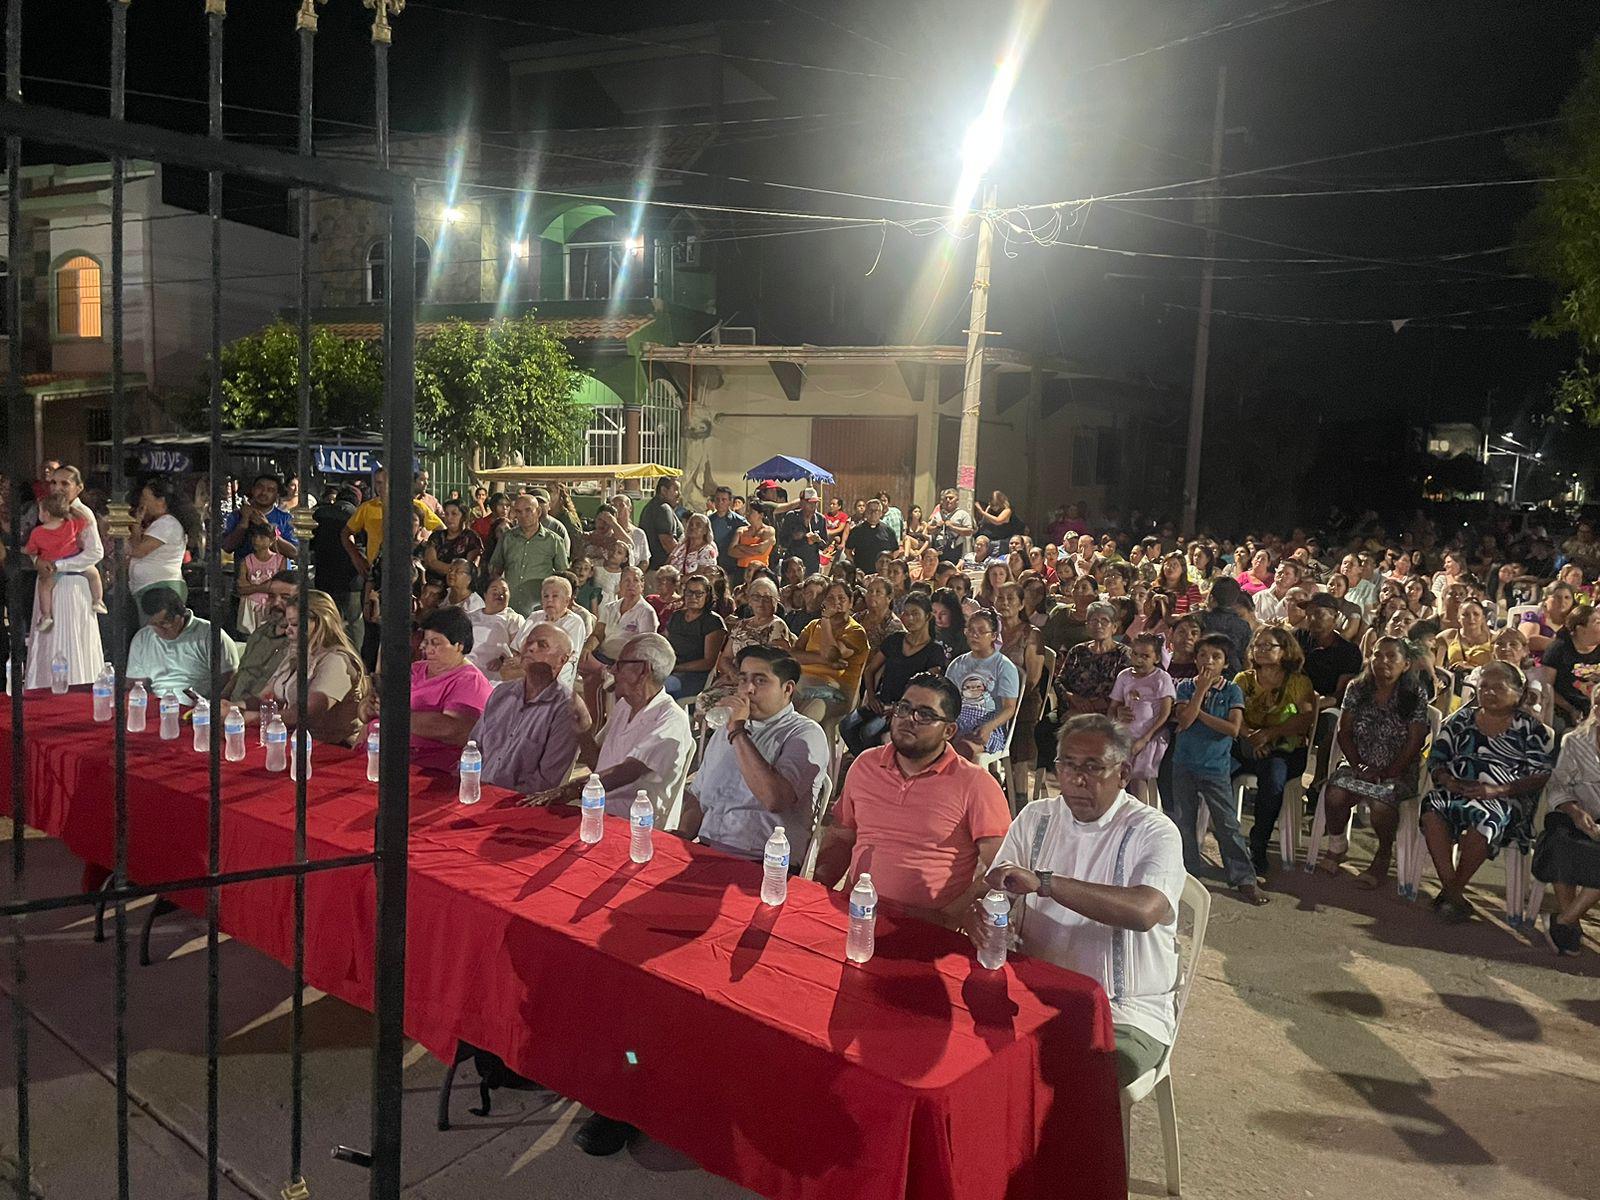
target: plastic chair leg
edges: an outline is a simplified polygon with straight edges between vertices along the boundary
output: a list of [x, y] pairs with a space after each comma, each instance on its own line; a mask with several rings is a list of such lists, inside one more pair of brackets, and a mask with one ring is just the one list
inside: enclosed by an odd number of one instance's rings
[[1290, 781], [1285, 790], [1283, 809], [1280, 815], [1278, 831], [1280, 857], [1285, 869], [1292, 869], [1297, 857], [1297, 845], [1304, 812], [1305, 792], [1303, 781], [1296, 779]]
[[450, 1127], [450, 1103], [454, 1079], [458, 1066], [472, 1056], [472, 1048], [466, 1043], [458, 1041], [456, 1052], [453, 1060], [447, 1069], [441, 1084], [437, 1105], [436, 1127], [440, 1131], [448, 1131]]
[[1312, 827], [1305, 853], [1304, 871], [1310, 872], [1316, 869], [1326, 831], [1326, 801], [1325, 788], [1319, 793], [1313, 819]]
[[141, 932], [139, 956], [140, 966], [151, 966], [150, 945], [151, 934], [155, 923], [160, 916], [177, 911], [178, 906], [163, 897], [157, 897], [149, 910]]
[[1125, 1178], [1131, 1182], [1131, 1105], [1124, 1095], [1121, 1104], [1122, 1133], [1125, 1159]]
[[1175, 1197], [1181, 1195], [1181, 1157], [1172, 1078], [1169, 1074], [1157, 1082], [1153, 1090], [1161, 1128], [1165, 1161], [1166, 1186], [1167, 1194]]

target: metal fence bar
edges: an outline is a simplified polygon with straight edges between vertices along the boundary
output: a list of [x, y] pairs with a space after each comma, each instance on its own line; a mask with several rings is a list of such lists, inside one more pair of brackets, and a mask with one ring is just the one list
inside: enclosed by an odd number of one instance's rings
[[[415, 201], [413, 184], [396, 179], [389, 217], [389, 285], [385, 290], [385, 460], [389, 468], [383, 532], [380, 631], [380, 796], [375, 830], [377, 925], [375, 1004], [376, 1040], [373, 1059], [372, 1172], [370, 1196], [375, 1200], [400, 1200], [403, 1137], [401, 1105], [393, 1100], [403, 1093], [410, 714], [409, 698], [410, 520], [414, 447], [415, 329]], [[376, 147], [380, 171], [389, 167], [388, 13], [393, 0], [375, 0], [372, 36], [374, 46]]]
[[[218, 522], [211, 525], [206, 547], [208, 603], [211, 618], [209, 643], [211, 724], [210, 739], [207, 871], [213, 875], [220, 871], [221, 817], [222, 813], [220, 740], [224, 714], [221, 710], [222, 587], [220, 520], [222, 477], [221, 353], [222, 349], [222, 220], [223, 176], [219, 170], [208, 171], [208, 206], [211, 247], [211, 311], [209, 393], [210, 419], [210, 504]], [[219, 1200], [220, 1102], [220, 893], [214, 886], [206, 892], [207, 991], [206, 996], [206, 1174], [207, 1200]], [[220, 143], [223, 137], [223, 69], [225, 0], [206, 0], [208, 59], [208, 138]]]
[[[299, 595], [296, 679], [302, 708], [309, 689], [308, 640], [308, 607], [311, 522], [305, 494], [310, 480], [311, 368], [311, 191], [304, 187], [297, 191], [297, 226], [299, 255], [298, 338], [299, 440], [297, 450], [297, 471], [303, 492], [296, 515], [299, 527], [298, 580]], [[302, 1181], [304, 984], [306, 892], [304, 874], [295, 876], [293, 901], [294, 951], [291, 1004], [289, 1184]], [[314, 42], [317, 22], [313, 4], [303, 4], [296, 20], [299, 45], [299, 106], [298, 153], [307, 159], [313, 154]], [[297, 865], [306, 862], [307, 838], [307, 774], [301, 761], [296, 788], [294, 854]], [[296, 738], [296, 754], [307, 753]]]
[[[112, 155], [111, 274], [112, 345], [111, 350], [112, 496], [125, 504], [124, 451], [127, 418], [124, 361], [125, 154]], [[114, 995], [117, 1170], [117, 1200], [128, 1200], [130, 1191], [128, 1043], [126, 1030], [128, 971], [126, 902], [119, 899], [115, 905]], [[127, 883], [128, 845], [126, 771], [127, 751], [125, 722], [127, 643], [122, 592], [113, 586], [113, 655], [118, 703], [116, 707], [114, 817], [115, 824], [113, 881], [118, 887]], [[125, 118], [126, 43], [127, 0], [112, 0], [110, 105], [111, 123], [119, 126]], [[120, 583], [126, 576], [120, 565], [117, 574]]]
[[375, 852], [264, 867], [243, 869], [145, 884], [133, 884], [86, 893], [78, 892], [29, 900], [0, 902], [0, 917], [12, 916], [108, 904], [119, 898], [128, 902], [149, 896], [227, 886], [278, 878], [287, 878], [355, 867], [375, 865], [379, 860]]
[[[6, 331], [8, 338], [7, 385], [10, 474], [13, 488], [24, 476], [25, 449], [32, 440], [21, 437], [24, 416], [32, 416], [22, 382], [21, 279], [32, 251], [21, 226], [21, 137], [6, 138], [8, 255], [9, 262], [5, 285]], [[24, 754], [23, 689], [25, 670], [25, 571], [11, 570], [7, 598], [10, 640], [8, 657], [12, 731], [12, 838], [11, 842], [12, 892], [18, 900], [25, 896], [25, 829], [28, 807]], [[11, 922], [13, 1044], [16, 1068], [16, 1191], [18, 1200], [29, 1200], [31, 1173], [28, 1016], [26, 999], [25, 914], [17, 914]], [[6, 107], [21, 104], [21, 0], [9, 0], [6, 23]], [[22, 563], [21, 511], [13, 513], [9, 552], [13, 563]]]

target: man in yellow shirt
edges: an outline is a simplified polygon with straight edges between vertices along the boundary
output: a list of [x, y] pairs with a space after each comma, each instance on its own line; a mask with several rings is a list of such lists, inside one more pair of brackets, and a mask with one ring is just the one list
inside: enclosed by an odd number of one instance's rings
[[[369, 575], [373, 562], [381, 555], [384, 520], [384, 498], [387, 482], [387, 469], [379, 468], [374, 472], [372, 497], [361, 504], [346, 523], [342, 538], [346, 551], [359, 574], [364, 578]], [[413, 499], [412, 504], [424, 531], [431, 532], [443, 527], [443, 521], [420, 499]], [[364, 535], [365, 551], [357, 541], [357, 537]]]

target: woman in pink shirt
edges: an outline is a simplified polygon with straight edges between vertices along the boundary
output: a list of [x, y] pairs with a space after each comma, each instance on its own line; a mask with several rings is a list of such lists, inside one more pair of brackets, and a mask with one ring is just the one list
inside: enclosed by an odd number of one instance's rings
[[422, 622], [421, 657], [411, 668], [412, 707], [410, 751], [413, 765], [427, 770], [450, 771], [457, 765], [461, 751], [482, 714], [493, 687], [479, 669], [465, 659], [474, 644], [471, 620], [457, 607], [436, 610]]
[[1250, 596], [1272, 585], [1274, 578], [1271, 552], [1265, 549], [1260, 549], [1254, 555], [1249, 569], [1237, 578], [1243, 592]]

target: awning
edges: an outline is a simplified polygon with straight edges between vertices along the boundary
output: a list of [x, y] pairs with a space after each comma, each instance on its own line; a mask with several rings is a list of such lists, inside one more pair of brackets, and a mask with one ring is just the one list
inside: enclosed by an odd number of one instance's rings
[[805, 459], [792, 456], [778, 455], [752, 468], [743, 477], [750, 480], [771, 480], [790, 481], [806, 479], [831, 484], [836, 482], [834, 474]]
[[583, 466], [528, 466], [492, 468], [474, 471], [474, 477], [486, 482], [577, 482], [623, 480], [627, 481], [650, 480], [681, 475], [682, 471], [650, 463]]

